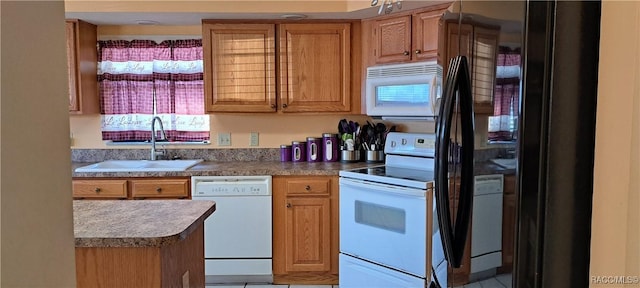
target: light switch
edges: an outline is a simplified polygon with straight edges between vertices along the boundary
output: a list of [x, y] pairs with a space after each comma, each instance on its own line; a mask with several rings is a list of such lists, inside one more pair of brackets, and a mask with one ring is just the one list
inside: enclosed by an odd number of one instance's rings
[[259, 133], [257, 132], [251, 132], [250, 135], [250, 141], [249, 146], [259, 146]]

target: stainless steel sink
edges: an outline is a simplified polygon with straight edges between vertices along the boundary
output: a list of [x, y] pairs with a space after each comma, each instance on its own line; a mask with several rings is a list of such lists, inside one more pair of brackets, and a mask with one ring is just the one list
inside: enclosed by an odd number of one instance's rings
[[109, 160], [81, 167], [75, 169], [75, 172], [152, 172], [175, 171], [184, 171], [197, 164], [203, 161], [203, 159], [194, 159], [190, 160], [153, 160], [155, 161], [147, 160]]

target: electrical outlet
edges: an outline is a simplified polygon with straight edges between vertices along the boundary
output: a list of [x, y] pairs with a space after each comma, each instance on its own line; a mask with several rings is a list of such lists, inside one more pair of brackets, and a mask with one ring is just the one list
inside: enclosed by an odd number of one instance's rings
[[250, 142], [249, 146], [259, 146], [259, 133], [257, 132], [251, 132], [250, 135]]
[[226, 132], [222, 132], [218, 133], [218, 146], [230, 146], [231, 144], [231, 138], [230, 133]]

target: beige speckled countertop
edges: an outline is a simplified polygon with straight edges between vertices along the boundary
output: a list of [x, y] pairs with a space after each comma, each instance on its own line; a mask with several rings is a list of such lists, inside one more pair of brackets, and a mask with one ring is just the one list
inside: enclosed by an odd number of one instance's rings
[[215, 211], [215, 201], [169, 200], [138, 200], [134, 201], [114, 200], [73, 200], [75, 247], [159, 247], [171, 244], [184, 239], [200, 225]]
[[[340, 170], [346, 170], [383, 165], [385, 163], [375, 163], [357, 162], [353, 163], [333, 162], [290, 162], [268, 161], [234, 161], [226, 162], [204, 161], [184, 171], [172, 172], [75, 172], [76, 168], [95, 163], [95, 162], [88, 163], [72, 162], [72, 173], [73, 177], [168, 177], [191, 176], [225, 176], [280, 175], [338, 175]], [[507, 169], [489, 161], [475, 163], [474, 175], [499, 174], [515, 174], [515, 169]]]
[[353, 163], [331, 162], [291, 162], [269, 161], [234, 161], [226, 162], [206, 161], [198, 164], [185, 171], [173, 172], [101, 172], [95, 173], [79, 172], [75, 172], [76, 168], [94, 163], [82, 163], [76, 162], [72, 163], [72, 173], [73, 177], [159, 177], [192, 176], [223, 176], [280, 175], [338, 175], [340, 170], [346, 170], [372, 166], [382, 165], [385, 163], [375, 163], [357, 162]]

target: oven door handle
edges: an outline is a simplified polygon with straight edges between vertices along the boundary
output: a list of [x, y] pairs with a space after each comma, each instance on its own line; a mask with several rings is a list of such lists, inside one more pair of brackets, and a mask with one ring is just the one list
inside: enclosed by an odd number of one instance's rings
[[[474, 135], [473, 102], [467, 60], [465, 56], [455, 56], [450, 63], [438, 119], [437, 119], [435, 168], [436, 200], [439, 227], [441, 231], [441, 238], [446, 258], [454, 269], [460, 267], [468, 233], [473, 197], [473, 171]], [[449, 175], [449, 149], [451, 142], [451, 129], [456, 103], [456, 93], [458, 93], [462, 146], [460, 174], [460, 191], [455, 219], [451, 219], [451, 210], [449, 200]], [[456, 181], [454, 176], [452, 181]]]
[[[379, 183], [375, 182], [358, 180], [354, 179], [340, 178], [339, 186], [350, 186], [362, 190], [364, 189], [368, 192], [373, 192], [391, 194], [415, 198], [426, 198], [426, 192], [428, 191], [414, 188], [410, 188]], [[343, 193], [345, 189], [340, 189], [340, 192]]]

